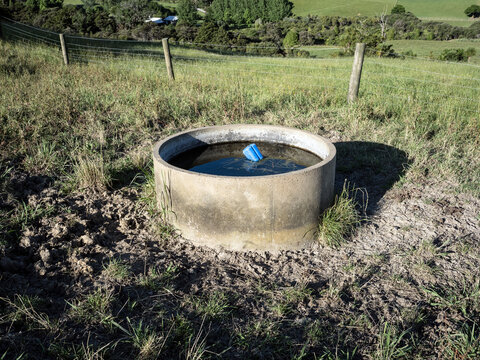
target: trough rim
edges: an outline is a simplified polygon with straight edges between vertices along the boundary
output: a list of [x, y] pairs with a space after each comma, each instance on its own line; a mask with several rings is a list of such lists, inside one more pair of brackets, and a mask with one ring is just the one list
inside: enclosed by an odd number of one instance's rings
[[[192, 176], [199, 176], [208, 178], [223, 179], [234, 179], [244, 181], [257, 181], [261, 179], [266, 179], [274, 177], [293, 177], [304, 173], [309, 172], [326, 165], [336, 158], [336, 149], [333, 143], [328, 138], [302, 130], [296, 128], [274, 125], [252, 124], [233, 124], [229, 125], [209, 126], [189, 129], [171, 135], [162, 140], [157, 141], [154, 146], [153, 151], [154, 160], [159, 162], [163, 166], [171, 170], [180, 172]], [[199, 131], [207, 131], [210, 129], [228, 129], [243, 128], [245, 127], [253, 127], [261, 129], [282, 130], [288, 130], [298, 132], [317, 139], [325, 143], [328, 149], [328, 156], [316, 164], [302, 169], [296, 170], [281, 174], [249, 176], [233, 176], [208, 174], [190, 171], [170, 164], [160, 156], [160, 148], [169, 141], [176, 137]], [[313, 151], [300, 146], [295, 146], [303, 150], [311, 152]], [[293, 146], [292, 144], [281, 143], [288, 146]]]

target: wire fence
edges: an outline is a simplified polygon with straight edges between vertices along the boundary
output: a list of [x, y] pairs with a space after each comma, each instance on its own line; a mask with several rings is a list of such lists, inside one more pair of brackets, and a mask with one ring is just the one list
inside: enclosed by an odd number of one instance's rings
[[[245, 76], [261, 75], [270, 80], [282, 79], [303, 84], [313, 88], [348, 90], [352, 63], [352, 57], [301, 59], [292, 62], [290, 58], [255, 56], [239, 52], [247, 46], [171, 41], [171, 51], [167, 55], [173, 58], [175, 69], [179, 69], [183, 74], [195, 73], [210, 76], [223, 75], [227, 73]], [[359, 96], [372, 96], [371, 88], [383, 88], [383, 95], [392, 99], [415, 100], [427, 103], [431, 98], [440, 101], [448, 99], [457, 101], [461, 110], [478, 117], [480, 94], [480, 77], [477, 71], [480, 66], [464, 63], [446, 62], [433, 59], [396, 54], [404, 60], [381, 58], [367, 58], [358, 75], [358, 81], [363, 70], [362, 89]], [[64, 62], [106, 64], [119, 62], [128, 67], [137, 68], [148, 62], [162, 62], [167, 58], [161, 41], [144, 41], [89, 38], [63, 34], [64, 46], [60, 39], [60, 34], [0, 17], [0, 34], [4, 39], [48, 46], [64, 50]], [[415, 60], [430, 61], [432, 65], [427, 69], [419, 67]], [[315, 51], [337, 51], [336, 47], [324, 47]], [[465, 76], [465, 70], [457, 71], [459, 65], [470, 72], [471, 76]], [[221, 51], [211, 51], [218, 48], [231, 50], [228, 55]], [[269, 49], [278, 47], [257, 45], [257, 48]]]

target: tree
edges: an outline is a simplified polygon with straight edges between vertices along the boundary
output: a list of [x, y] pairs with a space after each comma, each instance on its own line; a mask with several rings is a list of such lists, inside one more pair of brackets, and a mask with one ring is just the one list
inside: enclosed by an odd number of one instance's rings
[[213, 23], [211, 22], [205, 21], [199, 29], [194, 41], [195, 43], [204, 44], [212, 43], [217, 31], [218, 31], [218, 27]]
[[81, 0], [84, 8], [87, 9], [92, 9], [97, 5], [96, 0]]
[[394, 6], [391, 11], [391, 14], [404, 14], [406, 11], [405, 7], [402, 5], [398, 5], [398, 4]]
[[63, 3], [63, 0], [27, 0], [26, 2], [26, 6], [36, 10], [37, 9], [44, 10], [49, 8], [62, 7]]
[[240, 1], [234, 0], [214, 0], [211, 5], [208, 12], [212, 19], [218, 23], [237, 26], [253, 24], [258, 19], [271, 22], [276, 22], [292, 15], [293, 4], [288, 0], [244, 0]]
[[197, 13], [196, 6], [192, 0], [180, 0], [180, 1], [177, 7], [177, 12], [179, 20], [179, 23], [191, 26], [196, 24], [198, 17]]
[[291, 29], [286, 35], [284, 39], [283, 40], [283, 45], [285, 49], [290, 49], [297, 45], [298, 45], [298, 38], [299, 40], [298, 33], [293, 29]]
[[467, 8], [464, 12], [467, 16], [476, 18], [480, 17], [480, 6], [478, 5], [472, 5]]
[[115, 1], [104, 2], [108, 5], [108, 11], [115, 16], [118, 25], [126, 29], [132, 29], [144, 23], [145, 20], [152, 16], [162, 13], [163, 7], [156, 2], [148, 0], [122, 0], [118, 3]]
[[387, 9], [386, 6], [384, 10], [382, 13], [379, 18], [379, 22], [381, 33], [382, 40], [384, 40], [386, 36], [387, 27], [388, 23]]

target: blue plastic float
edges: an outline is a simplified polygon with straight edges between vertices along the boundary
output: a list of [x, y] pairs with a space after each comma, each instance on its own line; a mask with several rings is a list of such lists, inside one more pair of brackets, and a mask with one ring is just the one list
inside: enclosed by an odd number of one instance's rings
[[263, 157], [258, 148], [256, 145], [257, 144], [250, 144], [243, 150], [243, 154], [245, 155], [247, 159], [252, 161], [257, 162], [263, 159]]

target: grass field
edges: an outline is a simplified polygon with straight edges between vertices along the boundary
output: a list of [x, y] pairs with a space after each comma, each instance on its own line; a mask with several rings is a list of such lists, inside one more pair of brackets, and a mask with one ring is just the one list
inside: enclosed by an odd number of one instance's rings
[[389, 41], [388, 43], [393, 45], [393, 47], [397, 53], [401, 53], [410, 50], [415, 54], [422, 57], [426, 57], [432, 54], [436, 58], [443, 51], [447, 49], [463, 49], [472, 48], [476, 49], [477, 55], [480, 55], [480, 40], [454, 39], [456, 40], [444, 41], [414, 40], [401, 40]]
[[[343, 0], [339, 1], [319, 0], [293, 0], [294, 6], [294, 12], [296, 15], [303, 16], [310, 14], [315, 15], [325, 15], [348, 16], [360, 15], [369, 16], [380, 15], [386, 8], [388, 12], [397, 2], [396, 0], [377, 0], [373, 1], [363, 0]], [[407, 10], [413, 13], [418, 17], [427, 20], [443, 21], [454, 25], [463, 26], [468, 26], [473, 22], [462, 12], [469, 6], [473, 4], [480, 4], [480, 2], [473, 0], [427, 0], [423, 1], [411, 0], [402, 0], [397, 3], [405, 6]]]
[[[0, 41], [0, 270], [0, 359], [235, 359], [478, 359], [480, 352], [480, 286], [478, 281], [480, 265], [480, 137], [479, 67], [420, 60], [366, 58], [358, 102], [348, 106], [346, 99], [353, 58], [311, 59], [226, 56], [172, 45], [175, 81], [168, 81], [163, 58], [96, 54], [64, 67], [58, 48]], [[182, 240], [168, 225], [158, 221], [151, 167], [152, 143], [186, 128], [233, 123], [275, 124], [299, 128], [333, 139], [337, 148], [337, 191], [345, 180], [368, 192], [368, 219], [334, 249], [319, 241], [318, 248], [275, 254], [240, 253], [199, 247]]]

